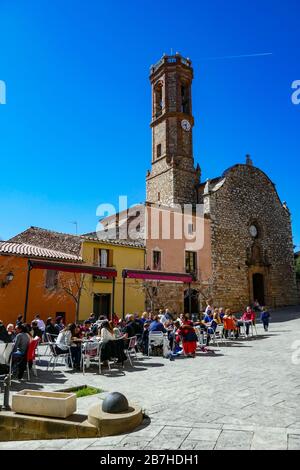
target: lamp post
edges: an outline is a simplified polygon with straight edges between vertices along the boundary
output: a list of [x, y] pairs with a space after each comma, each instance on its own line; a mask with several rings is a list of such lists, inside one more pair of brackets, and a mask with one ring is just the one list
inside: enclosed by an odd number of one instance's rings
[[12, 282], [14, 278], [14, 274], [11, 270], [10, 272], [8, 272], [6, 276], [4, 281], [1, 282], [1, 287], [5, 287], [6, 286]]

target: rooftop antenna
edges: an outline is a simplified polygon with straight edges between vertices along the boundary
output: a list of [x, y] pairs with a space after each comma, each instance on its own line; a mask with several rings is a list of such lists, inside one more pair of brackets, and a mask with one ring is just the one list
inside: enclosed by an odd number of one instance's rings
[[75, 225], [76, 233], [77, 236], [78, 234], [78, 222], [76, 221], [71, 221], [70, 223]]

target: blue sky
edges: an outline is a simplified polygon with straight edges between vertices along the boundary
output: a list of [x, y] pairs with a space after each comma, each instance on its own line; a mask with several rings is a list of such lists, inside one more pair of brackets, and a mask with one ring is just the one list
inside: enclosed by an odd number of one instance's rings
[[[150, 65], [172, 49], [192, 58], [195, 74], [193, 89], [193, 112], [195, 117], [194, 154], [203, 171], [203, 179], [220, 175], [228, 166], [245, 161], [245, 154], [250, 153], [256, 165], [266, 172], [275, 183], [281, 199], [287, 201], [292, 213], [295, 244], [300, 246], [299, 149], [300, 106], [291, 103], [291, 83], [300, 77], [299, 18], [300, 8], [298, 0], [231, 0], [189, 1], [113, 0], [109, 2], [98, 0], [0, 0], [0, 79], [7, 83], [7, 105], [0, 105], [0, 148], [1, 168], [0, 201], [0, 238], [6, 239], [32, 225], [74, 233], [75, 227], [70, 222], [77, 219], [80, 233], [94, 230], [97, 222], [96, 207], [103, 202], [116, 203], [118, 195], [127, 194], [131, 204], [145, 200], [145, 175], [151, 160], [151, 96], [148, 78]], [[219, 59], [210, 58], [270, 52], [271, 56]]]

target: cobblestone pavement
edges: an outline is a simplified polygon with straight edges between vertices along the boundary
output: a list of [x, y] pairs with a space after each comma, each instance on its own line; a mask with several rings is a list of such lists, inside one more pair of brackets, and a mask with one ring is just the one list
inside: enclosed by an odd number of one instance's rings
[[[140, 357], [134, 363], [134, 368], [127, 366], [123, 369], [114, 368], [111, 373], [99, 376], [93, 368], [85, 375], [69, 371], [62, 366], [53, 374], [40, 367], [36, 378], [29, 383], [12, 383], [15, 390], [26, 388], [54, 390], [85, 384], [96, 386], [104, 390], [104, 394], [78, 399], [78, 412], [87, 413], [89, 407], [110, 391], [121, 391], [132, 401], [141, 405], [148, 417], [136, 431], [129, 434], [95, 439], [59, 440], [19, 442], [17, 448], [36, 449], [87, 449], [91, 450], [130, 449], [272, 449], [300, 449], [300, 307], [274, 312], [269, 332], [265, 333], [262, 326], [258, 324], [258, 337], [230, 342], [215, 349], [215, 355], [199, 353], [195, 359], [181, 357], [172, 362], [159, 357]], [[15, 448], [15, 442], [0, 443], [0, 449]], [[299, 354], [295, 349], [298, 341]]]

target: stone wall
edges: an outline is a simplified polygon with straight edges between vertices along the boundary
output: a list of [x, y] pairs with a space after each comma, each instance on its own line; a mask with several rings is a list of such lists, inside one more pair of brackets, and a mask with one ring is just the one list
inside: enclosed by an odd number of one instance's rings
[[[290, 215], [288, 210], [280, 201], [274, 185], [262, 171], [250, 165], [237, 165], [226, 171], [224, 184], [217, 190], [210, 188], [204, 199], [207, 214], [211, 219], [211, 230], [213, 282], [213, 294], [214, 304], [239, 310], [245, 307], [249, 302], [253, 301], [252, 276], [256, 273], [260, 273], [264, 276], [265, 288], [265, 303], [271, 306], [291, 305], [297, 303], [297, 299]], [[253, 223], [258, 229], [258, 238], [253, 238], [248, 230]]]

